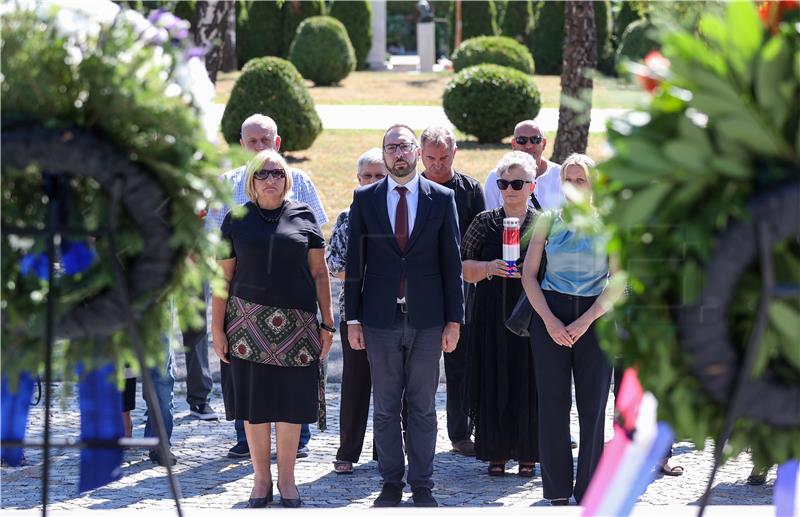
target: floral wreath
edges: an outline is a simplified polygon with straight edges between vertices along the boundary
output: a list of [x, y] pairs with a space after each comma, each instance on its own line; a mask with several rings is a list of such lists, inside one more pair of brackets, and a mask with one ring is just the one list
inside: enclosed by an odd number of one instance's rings
[[800, 348], [796, 342], [800, 325], [800, 297], [772, 298], [768, 305], [766, 322], [751, 378], [734, 382], [758, 313], [763, 285], [757, 260], [755, 224], [765, 223], [776, 282], [797, 284], [800, 278], [800, 104], [800, 3], [794, 2], [765, 2], [760, 10], [749, 1], [728, 4], [724, 18], [706, 14], [700, 21], [697, 35], [680, 30], [664, 36], [663, 56], [656, 51], [632, 69], [653, 96], [648, 106], [609, 123], [608, 138], [615, 155], [598, 167], [607, 180], [599, 196], [601, 209], [614, 236], [610, 248], [618, 253], [629, 280], [630, 293], [614, 319], [598, 323], [603, 345], [612, 357], [637, 368], [642, 385], [659, 399], [659, 417], [672, 425], [678, 437], [689, 437], [701, 449], [709, 438], [719, 438], [734, 388], [741, 384], [746, 392], [725, 454], [728, 458], [749, 447], [757, 464], [767, 466], [800, 456]]
[[[61, 224], [82, 231], [64, 235], [55, 252], [56, 302], [56, 336], [60, 340], [53, 374], [70, 379], [76, 363], [115, 363], [120, 380], [126, 363], [139, 368], [119, 312], [95, 310], [119, 307], [110, 303], [115, 287], [109, 243], [103, 232], [111, 216], [110, 190], [115, 178], [123, 181], [121, 208], [115, 231], [119, 259], [124, 269], [149, 367], [161, 363], [161, 336], [173, 328], [167, 301], [172, 299], [179, 319], [184, 325], [201, 326], [203, 280], [219, 274], [214, 257], [220, 244], [216, 234], [205, 232], [202, 217], [211, 205], [228, 200], [230, 195], [216, 179], [220, 157], [213, 145], [217, 129], [210, 111], [214, 88], [207, 75], [202, 50], [188, 46], [189, 23], [159, 9], [146, 18], [106, 0], [87, 2], [61, 0], [42, 2], [15, 2], [2, 5], [2, 52], [2, 216], [2, 354], [4, 374], [40, 371], [44, 358], [45, 307], [48, 296], [49, 259], [46, 239], [13, 232], [20, 227], [44, 229], [50, 202], [59, 201]], [[147, 264], [159, 266], [148, 272]]]

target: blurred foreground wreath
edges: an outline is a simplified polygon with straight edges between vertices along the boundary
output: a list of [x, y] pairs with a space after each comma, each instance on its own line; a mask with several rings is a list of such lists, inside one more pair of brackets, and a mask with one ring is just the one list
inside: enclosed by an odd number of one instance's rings
[[[652, 55], [634, 71], [653, 94], [649, 107], [609, 123], [608, 136], [615, 155], [598, 168], [608, 180], [599, 203], [614, 236], [611, 244], [630, 279], [630, 293], [614, 321], [601, 321], [599, 329], [607, 352], [638, 368], [641, 384], [659, 399], [659, 417], [671, 423], [679, 437], [690, 437], [699, 448], [720, 434], [734, 378], [743, 358], [759, 304], [762, 284], [757, 261], [754, 224], [764, 222], [769, 237], [776, 282], [800, 285], [800, 26], [796, 11], [782, 5], [784, 20], [761, 19], [756, 5], [746, 2], [731, 2], [724, 17], [706, 15], [699, 24], [699, 37], [681, 30], [664, 36], [663, 56]], [[728, 457], [750, 447], [756, 464], [771, 465], [800, 455], [800, 296], [772, 300], [752, 380], [746, 380], [746, 401], [724, 454]]]
[[[39, 372], [44, 358], [45, 305], [48, 296], [46, 239], [15, 234], [13, 228], [25, 226], [45, 229], [49, 203], [59, 201], [58, 221], [69, 228], [89, 230], [90, 236], [65, 235], [56, 250], [56, 338], [63, 339], [56, 351], [54, 375], [69, 378], [77, 361], [88, 365], [113, 361], [121, 377], [124, 363], [139, 365], [129, 345], [114, 287], [108, 238], [103, 231], [112, 225], [149, 365], [161, 364], [161, 336], [172, 328], [167, 302], [173, 298], [182, 324], [200, 326], [202, 281], [215, 276], [217, 236], [205, 233], [202, 216], [210, 204], [230, 197], [216, 180], [220, 161], [212, 143], [216, 130], [208, 110], [214, 94], [200, 52], [188, 46], [188, 23], [160, 10], [148, 18], [104, 0], [88, 1], [10, 2], [2, 5], [2, 225], [2, 357], [4, 373]], [[119, 219], [111, 221], [109, 193], [116, 178], [124, 180]]]

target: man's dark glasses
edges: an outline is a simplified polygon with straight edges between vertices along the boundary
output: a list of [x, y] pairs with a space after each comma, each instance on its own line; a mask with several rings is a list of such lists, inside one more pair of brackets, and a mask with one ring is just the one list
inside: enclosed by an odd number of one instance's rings
[[284, 179], [286, 177], [286, 173], [284, 169], [278, 168], [280, 169], [264, 169], [254, 172], [254, 178], [258, 180], [266, 180], [269, 176], [276, 180]]
[[515, 140], [518, 145], [526, 145], [529, 141], [533, 144], [539, 145], [543, 141], [543, 137], [539, 135], [535, 135], [530, 137], [525, 136], [521, 136], [515, 137]]
[[510, 186], [517, 191], [521, 190], [525, 184], [532, 183], [531, 181], [519, 179], [514, 180], [496, 179], [497, 185], [500, 190], [506, 190]]

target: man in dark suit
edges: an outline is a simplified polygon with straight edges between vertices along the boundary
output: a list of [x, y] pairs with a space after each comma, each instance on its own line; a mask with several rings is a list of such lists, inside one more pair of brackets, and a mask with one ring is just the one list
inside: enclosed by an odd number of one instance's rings
[[388, 129], [383, 138], [383, 158], [390, 175], [382, 181], [357, 190], [351, 207], [345, 285], [345, 308], [350, 346], [355, 349], [366, 349], [371, 369], [374, 406], [374, 435], [383, 486], [374, 506], [396, 506], [401, 502], [405, 467], [401, 421], [402, 400], [405, 395], [408, 410], [407, 449], [409, 467], [407, 481], [411, 486], [415, 506], [438, 506], [431, 492], [437, 428], [435, 401], [441, 352], [451, 353], [456, 347], [464, 314], [460, 252], [460, 237], [453, 191], [419, 176], [415, 170], [420, 151], [415, 133], [408, 126], [396, 125]]

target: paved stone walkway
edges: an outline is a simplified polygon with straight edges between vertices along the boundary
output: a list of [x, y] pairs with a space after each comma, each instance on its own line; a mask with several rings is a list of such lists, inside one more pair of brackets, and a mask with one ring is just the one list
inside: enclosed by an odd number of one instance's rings
[[[185, 508], [192, 510], [243, 508], [254, 479], [250, 460], [227, 460], [225, 453], [235, 440], [232, 422], [203, 422], [189, 416], [185, 396], [185, 385], [180, 381], [176, 386], [176, 402], [173, 450], [179, 461], [176, 469]], [[544, 505], [539, 467], [533, 480], [517, 477], [517, 464], [510, 464], [507, 477], [491, 478], [485, 474], [486, 464], [450, 452], [445, 423], [445, 391], [442, 383], [437, 396], [439, 431], [435, 463], [435, 494], [443, 507], [521, 508]], [[77, 449], [54, 451], [51, 466], [51, 505], [54, 510], [103, 510], [123, 508], [131, 510], [166, 510], [173, 507], [163, 467], [154, 466], [142, 451], [126, 451], [122, 480], [83, 495], [77, 494], [79, 456]], [[379, 490], [379, 477], [375, 462], [371, 460], [371, 423], [369, 429], [361, 462], [352, 476], [335, 475], [331, 465], [338, 443], [339, 384], [329, 384], [329, 430], [321, 433], [312, 425], [311, 455], [297, 462], [296, 475], [301, 495], [308, 507], [336, 508], [341, 507], [363, 508], [371, 505]], [[641, 506], [693, 505], [702, 495], [711, 465], [711, 449], [696, 451], [688, 442], [676, 444], [674, 463], [686, 467], [685, 475], [677, 478], [663, 477], [657, 479], [640, 499]], [[743, 454], [729, 461], [718, 473], [713, 500], [714, 505], [771, 505], [775, 470], [771, 470], [766, 487], [749, 487], [744, 482], [751, 467], [749, 455]], [[28, 450], [28, 466], [14, 469], [5, 467], [0, 470], [2, 486], [2, 509], [34, 509], [40, 504], [41, 450]], [[65, 385], [55, 385], [52, 411], [55, 437], [79, 436], [79, 416], [73, 394], [64, 396]], [[41, 437], [43, 410], [41, 404], [32, 409], [28, 436]], [[142, 399], [138, 398], [133, 416], [136, 436], [141, 436], [144, 424]], [[212, 404], [218, 411], [223, 410], [218, 383], [213, 392]], [[611, 436], [612, 395], [608, 405], [607, 438]], [[764, 514], [764, 507], [751, 506], [743, 515]], [[572, 428], [577, 437], [577, 416], [573, 408]], [[411, 505], [409, 492], [403, 505]]]

